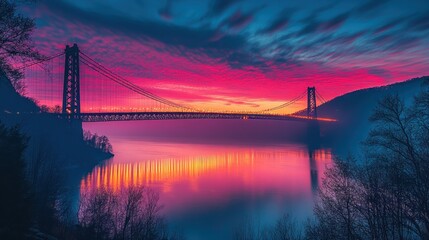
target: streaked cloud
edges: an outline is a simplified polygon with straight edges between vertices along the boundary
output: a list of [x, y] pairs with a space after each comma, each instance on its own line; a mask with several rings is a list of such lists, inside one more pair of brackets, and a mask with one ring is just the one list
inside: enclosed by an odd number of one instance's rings
[[[76, 42], [89, 54], [137, 82], [141, 81], [148, 86], [157, 82], [156, 91], [176, 99], [200, 101], [220, 101], [219, 95], [225, 97], [224, 105], [241, 105], [254, 108], [259, 100], [276, 102], [293, 98], [294, 94], [309, 85], [315, 85], [329, 98], [355, 89], [389, 83], [429, 74], [427, 67], [429, 63], [429, 4], [423, 0], [393, 0], [387, 1], [369, 0], [362, 3], [349, 1], [290, 1], [222, 0], [200, 1], [195, 0], [165, 1], [124, 1], [118, 2], [65, 0], [51, 1], [36, 2], [34, 9], [24, 10], [37, 19], [36, 43], [46, 54], [62, 49], [66, 43]], [[174, 89], [169, 90], [159, 86], [160, 81], [166, 84], [182, 85], [183, 95]], [[195, 89], [203, 83], [207, 90]], [[231, 100], [239, 95], [241, 100]]]

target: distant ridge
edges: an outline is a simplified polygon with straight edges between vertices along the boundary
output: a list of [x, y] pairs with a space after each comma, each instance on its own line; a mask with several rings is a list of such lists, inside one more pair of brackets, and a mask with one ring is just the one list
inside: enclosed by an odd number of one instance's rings
[[[368, 108], [374, 101], [378, 101], [388, 94], [397, 94], [407, 102], [413, 99], [413, 97], [421, 91], [425, 81], [429, 81], [428, 75], [423, 77], [415, 78], [401, 82], [388, 85], [363, 89], [357, 90], [337, 97], [323, 104], [318, 107], [318, 113], [320, 117], [334, 117], [341, 120], [348, 120], [350, 115], [351, 116], [355, 117], [355, 114], [346, 115], [342, 114], [345, 112], [352, 113], [357, 112], [362, 113], [361, 110], [370, 111], [373, 109]], [[357, 109], [353, 107], [358, 107]]]
[[429, 82], [429, 76], [414, 78], [406, 81], [378, 87], [363, 89], [351, 92], [335, 98], [319, 106], [317, 110], [319, 117], [328, 117], [337, 119], [340, 122], [334, 127], [326, 129], [326, 137], [333, 141], [334, 145], [340, 146], [342, 152], [354, 152], [360, 146], [360, 142], [365, 139], [371, 127], [369, 118], [380, 100], [382, 100], [386, 95], [393, 94], [398, 94], [400, 98], [404, 100], [406, 104], [411, 104], [415, 96], [423, 90], [425, 85], [425, 81]]

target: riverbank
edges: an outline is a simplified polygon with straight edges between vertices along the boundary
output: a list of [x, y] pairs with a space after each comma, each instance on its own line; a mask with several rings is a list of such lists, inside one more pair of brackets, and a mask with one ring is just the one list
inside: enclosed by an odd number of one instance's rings
[[47, 113], [43, 113], [34, 101], [17, 93], [4, 74], [0, 74], [0, 122], [7, 127], [19, 126], [21, 133], [25, 135], [28, 139], [27, 146], [25, 153], [25, 158], [29, 164], [35, 161], [39, 158], [52, 158], [59, 165], [61, 169], [76, 169], [82, 168], [85, 173], [104, 160], [112, 157], [113, 153], [94, 148], [87, 144], [82, 137], [82, 129], [75, 129], [70, 127], [70, 123], [66, 120], [58, 118]]

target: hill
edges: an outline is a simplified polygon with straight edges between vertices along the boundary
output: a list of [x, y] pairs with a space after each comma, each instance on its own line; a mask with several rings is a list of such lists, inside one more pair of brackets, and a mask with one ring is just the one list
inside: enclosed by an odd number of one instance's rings
[[330, 141], [335, 148], [336, 152], [340, 154], [353, 153], [359, 150], [360, 143], [364, 140], [371, 128], [371, 124], [369, 119], [378, 102], [387, 95], [392, 94], [397, 94], [404, 100], [406, 104], [410, 104], [418, 93], [422, 91], [425, 85], [424, 83], [429, 81], [429, 77], [421, 77], [406, 81], [385, 86], [364, 89], [348, 93], [344, 95], [335, 98], [330, 101], [323, 104], [318, 107], [318, 116], [334, 118], [340, 121], [334, 126], [326, 126], [324, 129], [325, 138]]

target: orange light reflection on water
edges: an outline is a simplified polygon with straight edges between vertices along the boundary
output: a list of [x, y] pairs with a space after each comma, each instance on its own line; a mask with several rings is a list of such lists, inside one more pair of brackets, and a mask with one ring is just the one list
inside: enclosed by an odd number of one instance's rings
[[284, 148], [266, 148], [262, 147], [252, 148], [244, 148], [220, 149], [200, 151], [193, 155], [187, 150], [184, 155], [149, 160], [126, 162], [114, 160], [96, 168], [82, 180], [80, 188], [82, 193], [103, 187], [116, 191], [122, 190], [132, 186], [146, 186], [158, 188], [161, 193], [161, 200], [168, 212], [195, 206], [219, 204], [228, 201], [236, 195], [260, 196], [274, 192], [278, 193], [279, 197], [311, 199], [314, 180], [318, 185], [321, 181], [326, 165], [330, 164], [332, 158], [330, 150], [317, 150], [310, 154], [306, 148], [293, 146]]
[[[225, 155], [203, 156], [198, 156], [179, 158], [172, 158], [129, 163], [115, 163], [102, 166], [96, 167], [92, 173], [82, 180], [81, 185], [81, 189], [97, 189], [102, 187], [106, 187], [114, 191], [131, 186], [148, 185], [161, 182], [166, 185], [179, 180], [184, 179], [191, 181], [195, 180], [205, 173], [212, 171], [226, 170], [228, 171], [233, 168], [236, 168], [239, 164], [236, 154], [227, 154]], [[246, 154], [243, 161], [239, 163], [242, 165], [252, 165], [254, 156]]]

